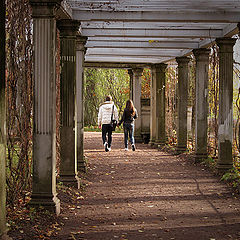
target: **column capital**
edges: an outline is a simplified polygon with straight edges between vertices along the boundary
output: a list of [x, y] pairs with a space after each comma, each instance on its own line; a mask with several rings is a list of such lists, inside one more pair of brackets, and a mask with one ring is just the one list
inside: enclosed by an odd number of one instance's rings
[[78, 51], [82, 51], [86, 52], [87, 47], [86, 49], [85, 45], [86, 43], [88, 38], [79, 34], [77, 34], [76, 45], [76, 50]]
[[29, 4], [31, 5], [32, 9], [32, 14], [33, 18], [47, 18], [45, 17], [51, 18], [55, 17], [57, 9], [61, 6], [61, 4], [62, 0], [29, 0]]
[[190, 60], [190, 58], [188, 57], [182, 56], [184, 57], [176, 57], [176, 61], [178, 64], [179, 65], [188, 65], [188, 64]]
[[202, 48], [198, 48], [200, 49], [194, 49], [193, 52], [194, 55], [196, 60], [198, 61], [202, 61], [204, 62], [209, 60], [209, 57], [210, 49]]
[[129, 75], [133, 75], [133, 70], [132, 69], [128, 69], [128, 73]]
[[236, 41], [236, 39], [234, 38], [226, 37], [224, 38], [218, 38], [216, 39], [216, 43], [219, 48], [219, 51], [225, 53], [223, 52], [228, 53], [232, 53], [233, 51], [233, 47]]
[[160, 72], [158, 71], [162, 72], [166, 71], [166, 69], [168, 65], [169, 64], [161, 63], [157, 63], [159, 64], [154, 64], [154, 68], [156, 69], [156, 72]]
[[76, 37], [78, 33], [80, 25], [81, 24], [80, 21], [76, 20], [66, 19], [61, 20], [57, 21], [57, 27], [60, 31], [60, 36], [74, 36]]
[[143, 72], [143, 68], [133, 68], [132, 70], [134, 75], [138, 75], [141, 76]]

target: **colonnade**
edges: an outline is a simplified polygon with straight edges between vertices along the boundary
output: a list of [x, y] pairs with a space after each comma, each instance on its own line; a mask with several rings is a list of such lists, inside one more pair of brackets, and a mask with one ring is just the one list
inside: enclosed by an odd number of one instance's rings
[[[235, 43], [235, 38], [216, 38], [216, 42], [219, 48], [219, 113], [218, 144], [219, 154], [217, 166], [219, 172], [224, 172], [232, 167], [232, 152], [233, 130], [233, 112], [232, 108], [233, 102], [233, 47]], [[208, 82], [209, 56], [210, 50], [202, 48], [193, 50], [196, 62], [196, 83], [195, 126], [195, 161], [197, 162], [207, 157], [207, 153], [208, 103]], [[160, 147], [164, 145], [166, 133], [165, 132], [165, 96], [164, 89], [166, 77], [166, 68], [165, 64], [155, 64], [152, 68], [151, 97], [150, 137], [150, 145]], [[177, 107], [177, 147], [176, 152], [179, 153], [186, 151], [187, 147], [187, 118], [188, 90], [189, 66], [188, 67], [189, 57], [177, 57], [176, 61], [178, 65]]]
[[[78, 30], [80, 22], [71, 20], [62, 20], [57, 22], [55, 15], [62, 0], [53, 0], [49, 2], [32, 1], [29, 2], [32, 6], [34, 49], [34, 109], [33, 132], [33, 190], [30, 205], [41, 205], [58, 214], [60, 210], [60, 203], [56, 193], [56, 35], [57, 27], [60, 31], [61, 43], [61, 113], [60, 140], [61, 156], [60, 179], [65, 184], [79, 185], [78, 172], [85, 171], [85, 164], [83, 150], [83, 114], [84, 110], [83, 97], [83, 66], [86, 38], [79, 35]], [[233, 98], [233, 47], [235, 40], [231, 38], [220, 38], [215, 41], [219, 47], [219, 74], [220, 78], [219, 105], [219, 157], [217, 166], [220, 171], [224, 171], [232, 167], [233, 112], [232, 108]], [[197, 49], [193, 51], [196, 61], [196, 100], [195, 131], [196, 142], [195, 153], [196, 161], [207, 157], [207, 119], [208, 115], [207, 102], [208, 91], [207, 87], [209, 50], [205, 49]], [[150, 145], [164, 146], [166, 142], [165, 121], [165, 86], [167, 65], [162, 63], [153, 65], [152, 70], [151, 95]], [[188, 66], [189, 58], [179, 56], [176, 60], [178, 64], [178, 90], [177, 94], [178, 102], [177, 136], [178, 140], [177, 147], [178, 154], [187, 150], [187, 107], [188, 93], [187, 95], [189, 70]], [[132, 87], [131, 96], [138, 111], [139, 115], [135, 125], [135, 137], [137, 142], [141, 140], [141, 78], [143, 69], [137, 68], [129, 70]], [[4, 86], [0, 82], [0, 155], [4, 157], [5, 135], [5, 117]], [[3, 203], [6, 195], [3, 185], [5, 174], [0, 174], [0, 198]], [[0, 166], [1, 173], [4, 173], [5, 166], [1, 161]], [[4, 209], [4, 203], [1, 208], [1, 215], [5, 216]], [[0, 226], [6, 220], [0, 216]]]
[[84, 110], [83, 97], [83, 65], [84, 59], [86, 38], [79, 35], [80, 22], [66, 19], [57, 21], [55, 17], [56, 11], [61, 1], [55, 0], [48, 4], [32, 1], [32, 6], [34, 46], [34, 116], [33, 143], [33, 190], [30, 205], [36, 206], [41, 205], [57, 214], [60, 212], [60, 203], [56, 193], [56, 70], [56, 34], [57, 28], [60, 32], [60, 57], [61, 61], [60, 86], [60, 113], [60, 165], [59, 181], [78, 187], [80, 184], [78, 175], [80, 171], [86, 172], [83, 150], [83, 114]]
[[[55, 122], [54, 118], [55, 110], [52, 105], [55, 100], [55, 89], [54, 84], [55, 72], [41, 65], [41, 61], [47, 61], [53, 70], [55, 65], [54, 51], [50, 52], [50, 45], [54, 46], [56, 28], [60, 29], [61, 45], [61, 124], [60, 130], [61, 134], [61, 156], [60, 179], [64, 184], [79, 186], [78, 171], [84, 171], [85, 167], [83, 150], [83, 66], [86, 38], [78, 35], [79, 22], [70, 20], [63, 20], [56, 23], [53, 18], [48, 19], [34, 18], [35, 54], [35, 66], [39, 66], [35, 70], [35, 101], [34, 110], [35, 114], [34, 147], [33, 157], [34, 161], [34, 178], [31, 204], [43, 204], [58, 209], [59, 202], [55, 192]], [[233, 47], [235, 40], [231, 38], [216, 39], [219, 47], [220, 66], [220, 81], [219, 134], [219, 150], [218, 169], [225, 171], [232, 166], [232, 117]], [[196, 81], [195, 150], [195, 160], [199, 161], [207, 156], [207, 151], [208, 83], [209, 49], [195, 49], [193, 53], [196, 60]], [[165, 113], [166, 98], [165, 94], [166, 74], [167, 64], [161, 63], [152, 65], [150, 133], [150, 145], [161, 147], [166, 144]], [[181, 153], [187, 150], [187, 116], [188, 98], [189, 58], [184, 56], [176, 58], [178, 66], [177, 107], [177, 145], [176, 152]], [[133, 100], [139, 116], [135, 124], [135, 136], [136, 142], [142, 142], [141, 127], [141, 86], [142, 68], [133, 68], [128, 71], [130, 76], [131, 92], [130, 96]], [[47, 52], [42, 52], [38, 47], [38, 40], [46, 45]], [[49, 31], [47, 35], [41, 34], [42, 25]], [[45, 84], [37, 84], [41, 81]], [[53, 182], [50, 187], [49, 182]]]

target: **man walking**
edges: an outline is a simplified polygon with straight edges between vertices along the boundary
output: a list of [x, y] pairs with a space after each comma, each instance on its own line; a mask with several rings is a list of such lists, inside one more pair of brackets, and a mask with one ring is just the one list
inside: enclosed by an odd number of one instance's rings
[[112, 135], [111, 119], [117, 120], [118, 122], [118, 111], [112, 100], [112, 97], [110, 96], [106, 96], [105, 102], [100, 106], [98, 116], [98, 124], [99, 128], [102, 128], [102, 139], [104, 147], [104, 148], [106, 152], [111, 151]]

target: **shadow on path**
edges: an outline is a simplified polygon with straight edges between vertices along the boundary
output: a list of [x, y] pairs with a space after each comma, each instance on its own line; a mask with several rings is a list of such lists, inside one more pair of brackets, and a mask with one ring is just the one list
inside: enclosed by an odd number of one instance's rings
[[84, 193], [84, 199], [77, 200], [78, 208], [72, 211], [69, 202], [69, 209], [63, 209], [61, 216], [64, 222], [64, 227], [57, 239], [67, 239], [108, 240], [112, 239], [131, 240], [163, 239], [206, 240], [213, 240], [240, 239], [240, 201], [232, 194], [231, 190], [208, 171], [197, 165], [175, 156], [151, 148], [143, 144], [136, 144], [137, 151], [124, 151], [123, 134], [114, 134], [112, 152], [104, 152], [101, 140], [101, 133], [85, 133], [85, 154], [89, 162], [86, 191]]

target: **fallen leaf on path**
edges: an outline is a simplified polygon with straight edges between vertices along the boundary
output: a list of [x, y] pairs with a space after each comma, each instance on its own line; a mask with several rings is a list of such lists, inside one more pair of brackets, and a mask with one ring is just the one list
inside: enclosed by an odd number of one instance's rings
[[78, 199], [84, 199], [84, 197], [83, 196], [79, 196], [79, 197], [76, 198]]
[[74, 236], [75, 235], [71, 234], [72, 239], [77, 240]]

